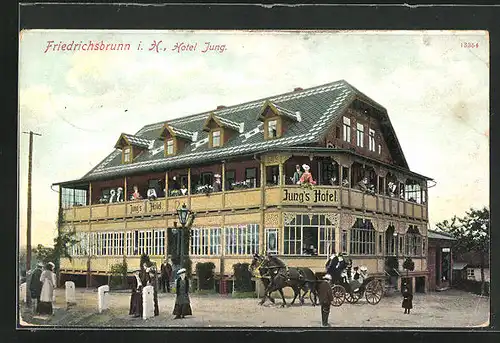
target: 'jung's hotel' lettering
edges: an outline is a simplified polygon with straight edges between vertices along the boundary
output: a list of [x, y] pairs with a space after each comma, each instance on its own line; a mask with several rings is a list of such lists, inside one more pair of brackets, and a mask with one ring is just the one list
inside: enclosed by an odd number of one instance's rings
[[338, 201], [337, 190], [317, 189], [310, 190], [294, 189], [290, 189], [284, 188], [283, 198], [282, 200], [283, 202], [306, 203], [334, 203]]

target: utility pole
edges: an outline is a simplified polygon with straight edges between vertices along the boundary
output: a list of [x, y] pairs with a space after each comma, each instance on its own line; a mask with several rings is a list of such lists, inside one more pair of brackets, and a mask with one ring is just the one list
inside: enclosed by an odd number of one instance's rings
[[41, 134], [35, 133], [32, 131], [27, 132], [22, 132], [30, 135], [29, 142], [29, 155], [28, 178], [28, 188], [27, 193], [28, 197], [27, 202], [27, 235], [26, 268], [26, 305], [31, 308], [31, 293], [29, 288], [27, 271], [31, 269], [31, 210], [32, 206], [31, 199], [32, 175], [32, 164], [33, 142], [33, 135], [41, 136]]

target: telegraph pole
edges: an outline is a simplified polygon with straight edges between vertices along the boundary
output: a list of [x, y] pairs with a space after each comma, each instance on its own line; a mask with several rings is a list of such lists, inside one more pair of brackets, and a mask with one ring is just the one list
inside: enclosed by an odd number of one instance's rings
[[[27, 202], [27, 240], [26, 263], [26, 272], [31, 269], [31, 210], [32, 206], [31, 199], [32, 175], [32, 164], [33, 142], [33, 135], [41, 136], [41, 134], [35, 133], [32, 131], [22, 133], [29, 134], [29, 155], [28, 178], [28, 188], [27, 193], [28, 197]], [[27, 274], [26, 281], [26, 305], [31, 308], [31, 293], [29, 289], [28, 278]]]

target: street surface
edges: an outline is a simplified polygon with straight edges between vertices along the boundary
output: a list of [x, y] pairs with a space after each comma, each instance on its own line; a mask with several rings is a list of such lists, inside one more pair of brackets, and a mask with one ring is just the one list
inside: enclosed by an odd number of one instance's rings
[[[258, 299], [236, 299], [229, 296], [190, 294], [193, 315], [181, 320], [174, 320], [172, 314], [175, 295], [159, 293], [160, 315], [151, 319], [131, 318], [128, 314], [130, 292], [109, 292], [110, 309], [102, 314], [97, 313], [97, 294], [96, 290], [77, 289], [76, 295], [77, 305], [67, 310], [64, 297], [64, 289], [57, 289], [54, 316], [47, 318], [34, 317], [23, 307], [23, 321], [38, 326], [117, 327], [254, 327], [319, 327], [321, 319], [319, 306], [313, 307], [308, 299], [302, 307], [297, 302], [292, 306], [281, 308], [281, 300], [277, 298], [275, 306], [268, 301], [262, 306], [258, 305]], [[389, 297], [384, 297], [378, 305], [369, 305], [364, 298], [354, 305], [345, 303], [340, 307], [332, 307], [329, 322], [334, 327], [468, 327], [487, 326], [489, 319], [489, 298], [455, 290], [450, 290], [445, 292], [414, 295], [413, 308], [410, 315], [403, 314], [404, 310], [401, 306], [402, 298], [396, 294]], [[288, 303], [292, 300], [287, 298]]]

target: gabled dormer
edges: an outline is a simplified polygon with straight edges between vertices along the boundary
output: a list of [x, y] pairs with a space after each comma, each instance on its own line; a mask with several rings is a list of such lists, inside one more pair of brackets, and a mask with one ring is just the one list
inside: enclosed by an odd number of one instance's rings
[[213, 148], [222, 147], [226, 143], [235, 135], [239, 133], [243, 133], [244, 129], [244, 123], [237, 123], [223, 117], [217, 116], [213, 113], [211, 113], [206, 120], [203, 126], [203, 131], [208, 132], [209, 146]]
[[160, 134], [160, 139], [164, 139], [164, 152], [165, 156], [169, 156], [174, 155], [182, 151], [184, 147], [194, 141], [196, 137], [196, 133], [189, 131], [180, 129], [172, 126], [165, 123]]
[[292, 123], [301, 121], [301, 116], [300, 112], [294, 112], [290, 110], [273, 103], [269, 101], [266, 101], [263, 106], [259, 114], [257, 119], [264, 122], [264, 140], [271, 139], [280, 138], [284, 133], [289, 125]]
[[122, 150], [122, 164], [132, 163], [136, 157], [149, 148], [152, 142], [151, 140], [136, 136], [128, 134], [122, 133], [119, 138], [114, 148]]

